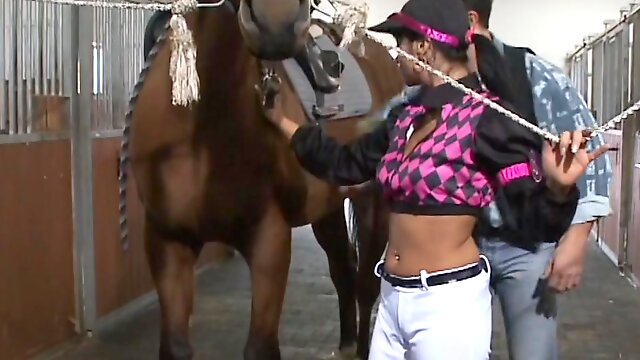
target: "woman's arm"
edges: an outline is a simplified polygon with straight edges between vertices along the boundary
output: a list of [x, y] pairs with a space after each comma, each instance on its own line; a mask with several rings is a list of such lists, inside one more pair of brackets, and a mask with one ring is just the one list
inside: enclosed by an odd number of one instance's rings
[[315, 176], [329, 181], [338, 185], [355, 185], [365, 182], [374, 178], [377, 167], [381, 159], [387, 151], [389, 144], [389, 133], [395, 122], [391, 119], [382, 120], [374, 130], [357, 139], [353, 143], [346, 145], [339, 144], [336, 140], [326, 135], [321, 127], [316, 125], [305, 125], [301, 126], [283, 116], [279, 120], [274, 122], [289, 140], [292, 148], [298, 160], [305, 169]]

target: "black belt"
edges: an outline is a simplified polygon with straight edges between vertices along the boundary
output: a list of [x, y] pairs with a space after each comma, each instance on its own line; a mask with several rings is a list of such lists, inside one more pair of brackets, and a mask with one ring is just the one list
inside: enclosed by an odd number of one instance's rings
[[[488, 271], [489, 266], [485, 257], [482, 257], [478, 263], [466, 268], [450, 272], [431, 275], [427, 275], [426, 279], [426, 283], [428, 287], [446, 284], [464, 280], [477, 276], [483, 271]], [[384, 262], [382, 261], [376, 265], [375, 272], [377, 276], [381, 277], [395, 287], [412, 288], [419, 288], [423, 287], [423, 281], [420, 275], [408, 277], [399, 277], [385, 272], [384, 267]]]

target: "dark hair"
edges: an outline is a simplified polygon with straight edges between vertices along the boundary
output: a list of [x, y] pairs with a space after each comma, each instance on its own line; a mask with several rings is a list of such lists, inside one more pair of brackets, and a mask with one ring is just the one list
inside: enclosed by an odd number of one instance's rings
[[502, 56], [491, 40], [484, 36], [479, 34], [473, 34], [471, 39], [475, 49], [478, 72], [483, 82], [492, 93], [508, 103], [513, 103], [513, 91], [511, 87], [510, 75], [507, 71], [507, 65]]
[[424, 41], [425, 39], [424, 35], [419, 34], [416, 32], [412, 30], [403, 28], [395, 31], [390, 32], [390, 33], [395, 39], [397, 43], [397, 46], [400, 46], [400, 43], [403, 38], [408, 40], [412, 42], [417, 41]]
[[[475, 48], [477, 68], [482, 81], [489, 91], [508, 103], [513, 103], [513, 93], [506, 64], [502, 56], [491, 40], [479, 34], [472, 34], [471, 38], [468, 37], [469, 23], [464, 13], [463, 3], [459, 1], [455, 17], [447, 21], [446, 31], [449, 35], [457, 38], [460, 45], [454, 47], [448, 44], [432, 40], [433, 47], [437, 50], [449, 61], [467, 63], [469, 59], [466, 53], [472, 43]], [[395, 38], [399, 45], [402, 38], [412, 41], [425, 41], [425, 36], [405, 26], [390, 32]], [[470, 3], [487, 10], [487, 17], [491, 10], [492, 0], [463, 0], [466, 6]], [[471, 39], [471, 44], [466, 41]]]
[[468, 11], [474, 11], [478, 14], [481, 25], [487, 28], [489, 27], [489, 22], [492, 9], [493, 0], [463, 0], [464, 5]]
[[[471, 39], [472, 43], [475, 47], [478, 72], [483, 83], [491, 93], [508, 103], [513, 103], [513, 92], [505, 61], [491, 40], [479, 34], [474, 34]], [[464, 39], [461, 39], [464, 46], [455, 47], [435, 41], [432, 42], [433, 46], [448, 60], [466, 63], [468, 60], [467, 52], [469, 44], [465, 43]], [[405, 30], [394, 35], [398, 39], [404, 37], [411, 41], [423, 41], [425, 37], [409, 30]]]

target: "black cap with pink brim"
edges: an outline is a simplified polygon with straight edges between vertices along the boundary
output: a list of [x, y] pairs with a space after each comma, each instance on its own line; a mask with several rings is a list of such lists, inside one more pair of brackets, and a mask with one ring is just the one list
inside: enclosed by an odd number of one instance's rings
[[410, 0], [404, 6], [400, 12], [392, 14], [383, 22], [368, 29], [372, 31], [386, 33], [397, 35], [403, 31], [409, 30], [426, 38], [438, 42], [443, 43], [456, 48], [466, 45], [469, 26], [468, 20], [464, 6], [460, 0]]

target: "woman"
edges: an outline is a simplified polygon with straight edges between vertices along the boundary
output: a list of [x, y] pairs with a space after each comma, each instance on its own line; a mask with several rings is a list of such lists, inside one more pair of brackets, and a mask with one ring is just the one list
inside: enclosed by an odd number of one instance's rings
[[[411, 63], [401, 59], [400, 65], [408, 83], [421, 84], [420, 94], [407, 105], [397, 119], [387, 119], [375, 130], [349, 146], [342, 146], [324, 134], [319, 126], [300, 126], [285, 117], [278, 101], [266, 115], [289, 139], [296, 155], [303, 166], [314, 175], [344, 186], [362, 183], [375, 177], [385, 193], [391, 208], [389, 243], [386, 258], [374, 269], [381, 279], [381, 298], [373, 336], [369, 359], [421, 359], [466, 360], [489, 359], [491, 333], [491, 302], [488, 262], [480, 254], [471, 234], [481, 210], [495, 199], [503, 213], [509, 214], [505, 221], [514, 239], [532, 239], [543, 230], [559, 238], [571, 222], [578, 197], [575, 182], [584, 173], [589, 162], [603, 153], [605, 149], [587, 155], [581, 132], [563, 134], [559, 146], [543, 145], [540, 137]], [[393, 33], [402, 49], [487, 97], [508, 107], [509, 91], [499, 54], [486, 38], [468, 33], [466, 12], [459, 0], [410, 0], [400, 11], [372, 30]], [[475, 45], [479, 73], [472, 72], [468, 66], [467, 50], [471, 42]], [[542, 170], [538, 157], [542, 151]]]

